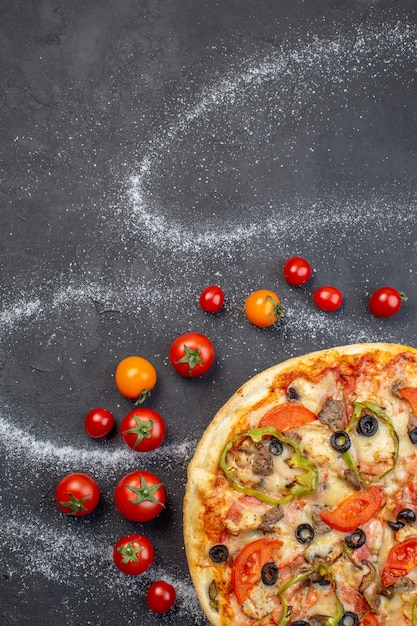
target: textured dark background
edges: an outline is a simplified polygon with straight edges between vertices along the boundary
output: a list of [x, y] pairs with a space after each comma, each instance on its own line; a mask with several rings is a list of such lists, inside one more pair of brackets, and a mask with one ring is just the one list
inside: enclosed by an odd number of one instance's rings
[[[0, 624], [5, 625], [48, 625], [107, 626], [171, 624], [190, 626], [207, 624], [199, 610], [188, 575], [182, 539], [182, 502], [188, 461], [202, 432], [226, 399], [252, 375], [285, 358], [334, 345], [381, 340], [416, 345], [416, 169], [417, 165], [416, 62], [417, 12], [414, 1], [248, 0], [203, 1], [135, 0], [100, 1], [2, 0], [0, 8], [0, 154], [0, 375]], [[116, 392], [113, 375], [118, 360], [130, 354], [140, 354], [153, 361], [160, 379], [147, 404], [163, 414], [169, 427], [166, 443], [156, 452], [140, 456], [123, 446], [116, 432], [108, 441], [91, 441], [83, 431], [83, 416], [95, 405], [113, 410], [118, 423], [131, 406]], [[168, 505], [161, 517], [143, 526], [124, 521], [114, 508], [113, 491], [119, 477], [138, 466], [157, 472], [167, 485]], [[179, 379], [166, 359], [172, 338], [190, 329], [208, 333], [218, 352], [214, 369], [200, 380]], [[86, 471], [97, 479], [103, 495], [98, 509], [89, 519], [67, 519], [55, 508], [53, 494], [57, 480], [70, 471]], [[122, 535], [136, 530], [150, 536], [156, 547], [155, 565], [144, 575], [134, 580], [115, 571], [111, 556], [113, 544]], [[246, 294], [262, 286], [279, 292], [287, 316], [278, 327], [263, 331], [249, 325], [242, 312]], [[408, 292], [409, 302], [393, 319], [372, 318], [367, 303], [371, 291], [386, 283]], [[179, 600], [169, 614], [156, 617], [145, 606], [146, 589], [155, 578], [164, 578], [176, 586]], [[306, 256], [314, 267], [314, 278], [302, 289], [289, 288], [282, 276], [283, 261], [294, 253]], [[316, 309], [311, 298], [315, 287], [331, 283], [342, 289], [345, 297], [341, 311], [328, 315]], [[210, 283], [220, 283], [226, 294], [226, 308], [216, 316], [205, 315], [196, 302], [200, 290]]]

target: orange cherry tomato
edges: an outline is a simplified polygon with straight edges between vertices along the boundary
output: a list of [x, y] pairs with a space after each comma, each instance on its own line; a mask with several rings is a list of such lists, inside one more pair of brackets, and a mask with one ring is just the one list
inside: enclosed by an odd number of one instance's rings
[[233, 564], [231, 578], [232, 585], [238, 601], [241, 604], [246, 598], [248, 593], [261, 579], [263, 566], [270, 562], [276, 564], [279, 550], [284, 542], [276, 539], [269, 539], [265, 538], [256, 540], [244, 546], [234, 559]]
[[272, 408], [262, 417], [258, 425], [259, 428], [270, 426], [281, 432], [285, 432], [292, 429], [313, 421], [317, 418], [316, 414], [297, 402], [287, 402], [283, 404]]
[[383, 503], [383, 490], [378, 486], [372, 486], [366, 491], [362, 491], [354, 493], [341, 501], [339, 505], [333, 510], [323, 510], [320, 514], [320, 518], [328, 525], [332, 528], [344, 532], [349, 532], [354, 530], [371, 519], [379, 510]]
[[276, 323], [279, 318], [283, 317], [284, 313], [280, 301], [280, 299], [276, 293], [267, 289], [262, 289], [252, 292], [247, 298], [245, 304], [245, 314], [249, 321], [256, 326], [261, 327], [269, 327]]
[[130, 356], [120, 361], [116, 369], [115, 378], [116, 385], [120, 393], [127, 398], [134, 399], [140, 404], [149, 396], [151, 390], [155, 385], [157, 381], [157, 374], [153, 365], [147, 360], [139, 356]]

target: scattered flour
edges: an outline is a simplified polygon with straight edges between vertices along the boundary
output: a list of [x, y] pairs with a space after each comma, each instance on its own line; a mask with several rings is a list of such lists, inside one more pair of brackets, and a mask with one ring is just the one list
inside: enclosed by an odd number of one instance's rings
[[[25, 298], [3, 300], [0, 312], [0, 340], [6, 354], [16, 339], [37, 337], [34, 327], [48, 328], [58, 323], [61, 313], [77, 312], [79, 307], [101, 303], [103, 311], [140, 312], [156, 304], [172, 320], [181, 315], [178, 288], [183, 299], [191, 297], [195, 266], [202, 274], [208, 256], [229, 289], [227, 308], [228, 322], [223, 321], [225, 332], [217, 339], [223, 354], [242, 359], [242, 292], [249, 286], [246, 265], [248, 241], [254, 247], [253, 258], [276, 254], [276, 250], [293, 251], [294, 233], [291, 218], [294, 204], [272, 201], [262, 206], [262, 213], [268, 219], [256, 221], [256, 194], [252, 206], [240, 206], [226, 226], [213, 217], [202, 231], [166, 205], [157, 192], [168, 162], [179, 151], [190, 161], [195, 157], [191, 148], [199, 141], [203, 147], [210, 148], [207, 138], [222, 118], [227, 127], [228, 115], [236, 115], [240, 108], [248, 115], [246, 103], [272, 86], [276, 97], [273, 106], [275, 122], [281, 126], [299, 123], [309, 112], [304, 103], [312, 103], [321, 89], [346, 89], [348, 102], [349, 88], [363, 76], [395, 75], [402, 64], [416, 62], [416, 29], [403, 23], [373, 28], [363, 26], [328, 41], [314, 38], [307, 44], [300, 42], [296, 49], [276, 49], [269, 56], [242, 62], [213, 85], [203, 88], [198, 99], [188, 103], [181, 99], [170, 123], [150, 141], [137, 169], [126, 183], [126, 205], [120, 206], [114, 216], [115, 223], [120, 225], [120, 241], [123, 246], [127, 232], [139, 237], [146, 246], [163, 251], [165, 264], [173, 276], [180, 265], [179, 260], [198, 248], [190, 268], [184, 268], [180, 287], [167, 283], [170, 272], [124, 283], [96, 281], [76, 267], [39, 289], [35, 285]], [[92, 566], [110, 597], [144, 590], [152, 578], [170, 578], [164, 567], [154, 567], [138, 581], [114, 573], [108, 548], [113, 539], [108, 528], [95, 529], [94, 533], [85, 533], [80, 526], [64, 527], [26, 509], [26, 504], [15, 501], [12, 516], [3, 509], [0, 514], [0, 533], [19, 565], [19, 572], [38, 573], [50, 580], [73, 587], [79, 585], [80, 577], [90, 578]], [[301, 196], [294, 199], [303, 218], [297, 224], [297, 238], [305, 247], [321, 245], [320, 234], [324, 229], [335, 234], [348, 250], [354, 240], [361, 255], [366, 253], [366, 247], [374, 232], [394, 232], [408, 240], [416, 225], [417, 201], [416, 196], [386, 198], [382, 189], [365, 198], [324, 193], [314, 200]], [[8, 418], [0, 417], [0, 446], [11, 470], [25, 465], [38, 474], [51, 465], [59, 471], [75, 460], [100, 475], [131, 467], [131, 458], [126, 449], [99, 452], [58, 445], [26, 431], [11, 398], [8, 402]], [[287, 289], [285, 303], [286, 321], [278, 336], [288, 353], [302, 353], [306, 345], [317, 348], [337, 344], [379, 340], [385, 331], [377, 321], [357, 316], [328, 316], [315, 310], [307, 298], [290, 299], [293, 292]], [[179, 615], [200, 625], [204, 623], [189, 581], [172, 579], [178, 593]], [[195, 447], [196, 441], [186, 441], [164, 447], [147, 458], [168, 467], [171, 462], [184, 467]], [[390, 330], [392, 340], [400, 341], [404, 328]], [[154, 331], [161, 318], [147, 322], [149, 331]], [[387, 253], [390, 243], [379, 239], [378, 246]], [[259, 355], [253, 355], [255, 368], [263, 361]], [[82, 337], [84, 330], [75, 323], [75, 333]], [[267, 336], [263, 335], [259, 345], [269, 344]], [[82, 593], [94, 594], [86, 583]], [[289, 141], [287, 148], [289, 153], [295, 150]], [[136, 258], [141, 261], [140, 250], [135, 250]], [[196, 197], [196, 206], [201, 199], [199, 190]], [[256, 134], [256, 120], [250, 119]]]
[[[58, 471], [63, 467], [80, 465], [100, 477], [107, 475], [110, 469], [120, 471], [124, 470], [131, 471], [149, 466], [157, 459], [160, 466], [168, 466], [172, 464], [185, 467], [191, 458], [197, 444], [197, 440], [186, 441], [174, 444], [164, 444], [162, 448], [147, 453], [145, 457], [132, 455], [130, 450], [125, 446], [121, 446], [115, 450], [107, 450], [102, 448], [95, 450], [81, 448], [68, 445], [60, 447], [49, 441], [41, 441], [25, 430], [10, 423], [10, 419], [0, 418], [0, 446], [4, 448], [4, 457], [9, 457], [14, 462], [23, 462], [27, 465], [31, 465], [37, 470], [42, 471], [43, 467], [56, 467]], [[18, 447], [14, 444], [19, 441]]]

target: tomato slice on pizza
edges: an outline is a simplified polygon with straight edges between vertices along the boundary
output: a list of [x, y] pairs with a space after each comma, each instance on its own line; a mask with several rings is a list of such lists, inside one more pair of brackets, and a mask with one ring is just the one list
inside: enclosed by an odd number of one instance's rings
[[259, 428], [270, 426], [283, 433], [313, 421], [317, 419], [317, 416], [311, 411], [298, 402], [287, 402], [271, 409], [262, 417], [258, 425]]
[[359, 626], [380, 626], [380, 622], [376, 615], [373, 613], [369, 611], [364, 616], [360, 622]]
[[371, 519], [379, 510], [383, 503], [383, 489], [377, 486], [372, 486], [367, 491], [354, 493], [343, 500], [339, 504], [334, 510], [324, 510], [319, 514], [322, 521], [332, 528], [344, 532], [349, 532], [354, 530]]
[[239, 603], [244, 602], [250, 590], [264, 577], [265, 580], [274, 580], [274, 584], [278, 578], [278, 573], [279, 551], [283, 542], [277, 539], [258, 539], [244, 546], [234, 559], [231, 576], [231, 582], [235, 593]]
[[406, 539], [402, 542], [394, 544], [388, 554], [381, 576], [381, 583], [384, 588], [396, 584], [400, 578], [407, 576], [407, 574], [417, 566], [417, 536]]

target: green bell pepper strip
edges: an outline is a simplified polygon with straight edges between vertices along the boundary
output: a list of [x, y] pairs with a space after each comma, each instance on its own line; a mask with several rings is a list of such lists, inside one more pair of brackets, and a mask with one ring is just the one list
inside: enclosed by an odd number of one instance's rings
[[412, 607], [412, 626], [417, 626], [417, 597], [416, 597], [413, 602]]
[[324, 624], [327, 626], [338, 626], [339, 623], [344, 613], [344, 608], [336, 589], [336, 583], [333, 575], [330, 569], [321, 564], [317, 564], [310, 569], [297, 575], [288, 581], [278, 590], [278, 594], [282, 607], [282, 616], [277, 626], [285, 626], [288, 622], [291, 616], [288, 612], [288, 604], [284, 597], [285, 591], [290, 587], [308, 578], [316, 571], [321, 576], [327, 576], [331, 581], [335, 594], [337, 606], [337, 612], [335, 616], [328, 618]]
[[212, 608], [218, 612], [219, 608], [218, 594], [218, 590], [215, 581], [213, 580], [210, 584], [208, 589], [209, 603]]
[[388, 426], [389, 433], [394, 445], [394, 458], [392, 466], [380, 475], [376, 477], [374, 481], [366, 480], [364, 478], [357, 468], [349, 451], [343, 453], [343, 457], [349, 469], [351, 469], [361, 484], [366, 485], [381, 479], [383, 478], [395, 469], [397, 463], [399, 450], [399, 439], [392, 422], [385, 412], [377, 405], [371, 402], [365, 401], [356, 403], [355, 404], [351, 419], [345, 430], [348, 434], [358, 424], [362, 411], [366, 410], [370, 411]]
[[[291, 501], [296, 498], [311, 492], [317, 488], [318, 480], [318, 471], [315, 465], [305, 457], [303, 456], [301, 448], [297, 442], [290, 438], [285, 436], [272, 427], [266, 427], [247, 430], [234, 437], [226, 443], [221, 454], [219, 464], [227, 479], [233, 484], [234, 488], [248, 495], [253, 496], [262, 501], [272, 505], [284, 504]], [[228, 466], [227, 459], [228, 454], [238, 440], [242, 440], [247, 437], [256, 443], [261, 441], [266, 437], [275, 438], [283, 444], [290, 446], [294, 451], [294, 453], [287, 462], [288, 466], [294, 469], [302, 470], [302, 473], [296, 475], [293, 484], [288, 487], [286, 495], [282, 497], [276, 497], [269, 495], [257, 489], [240, 484], [235, 478], [235, 471]]]

